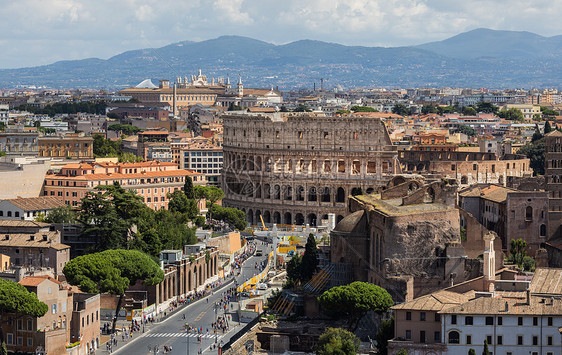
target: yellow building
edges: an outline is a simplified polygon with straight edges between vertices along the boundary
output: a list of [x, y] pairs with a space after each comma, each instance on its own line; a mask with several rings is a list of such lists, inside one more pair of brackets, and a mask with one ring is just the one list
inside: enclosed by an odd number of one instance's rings
[[534, 115], [538, 115], [542, 117], [542, 114], [539, 105], [525, 104], [507, 104], [502, 107], [503, 110], [508, 110], [512, 108], [516, 108], [522, 112], [525, 120], [530, 121], [533, 119]]

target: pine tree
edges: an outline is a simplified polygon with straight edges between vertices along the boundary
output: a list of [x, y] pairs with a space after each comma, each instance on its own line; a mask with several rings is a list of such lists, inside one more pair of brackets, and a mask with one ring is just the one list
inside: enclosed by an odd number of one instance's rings
[[484, 347], [482, 355], [490, 355], [490, 353], [488, 347], [488, 343], [486, 339], [484, 342]]
[[194, 195], [193, 183], [191, 177], [187, 176], [186, 177], [186, 178], [184, 186], [184, 192], [185, 196], [189, 199], [193, 199], [195, 198]]
[[544, 127], [544, 133], [545, 135], [551, 132], [552, 130], [552, 128], [548, 120], [547, 120]]

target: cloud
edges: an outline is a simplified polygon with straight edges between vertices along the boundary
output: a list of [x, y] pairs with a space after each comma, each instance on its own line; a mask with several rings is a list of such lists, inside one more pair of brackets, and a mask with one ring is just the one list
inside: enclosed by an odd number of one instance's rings
[[562, 6], [556, 6], [561, 0], [536, 0], [531, 2], [520, 0], [466, 0], [462, 2], [446, 0], [253, 0], [192, 0], [186, 1], [164, 0], [48, 0], [17, 0], [4, 3], [3, 13], [7, 14], [0, 23], [0, 31], [3, 35], [0, 44], [0, 65], [6, 68], [47, 64], [57, 60], [93, 57], [106, 58], [127, 50], [161, 46], [182, 40], [203, 40], [231, 34], [242, 35], [274, 43], [284, 43], [301, 39], [314, 39], [351, 45], [384, 46], [409, 45], [443, 39], [471, 29], [482, 27], [511, 30], [525, 30], [548, 36], [562, 34], [558, 19], [562, 16]]

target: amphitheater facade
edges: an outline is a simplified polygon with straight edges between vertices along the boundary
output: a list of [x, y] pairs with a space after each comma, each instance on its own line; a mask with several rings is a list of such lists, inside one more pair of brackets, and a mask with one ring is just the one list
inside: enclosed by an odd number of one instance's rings
[[260, 115], [223, 115], [224, 128], [223, 145], [224, 159], [222, 175], [222, 183], [225, 194], [223, 205], [240, 209], [246, 213], [248, 222], [258, 225], [261, 216], [265, 223], [318, 225], [331, 212], [337, 216], [337, 222], [347, 215], [348, 196], [359, 190], [368, 193], [374, 191], [390, 179], [391, 175], [401, 171], [396, 149], [392, 146], [386, 127], [380, 119], [354, 116], [332, 117], [305, 115], [283, 115], [278, 113], [270, 116]]

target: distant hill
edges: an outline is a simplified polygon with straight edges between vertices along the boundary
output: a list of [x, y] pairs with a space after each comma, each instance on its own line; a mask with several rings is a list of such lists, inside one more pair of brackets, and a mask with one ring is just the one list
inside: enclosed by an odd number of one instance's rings
[[209, 77], [242, 75], [245, 84], [256, 87], [278, 86], [282, 89], [311, 88], [315, 82], [319, 85], [319, 78], [325, 78], [325, 85], [330, 86], [338, 84], [344, 87], [404, 87], [437, 86], [508, 88], [519, 87], [533, 88], [548, 87], [561, 87], [562, 77], [562, 36], [546, 37], [527, 32], [501, 31], [477, 29], [437, 42], [408, 47], [372, 47], [352, 46], [309, 40], [303, 40], [281, 45], [276, 45], [246, 37], [226, 36], [199, 42], [186, 41], [175, 43], [156, 49], [142, 49], [124, 52], [106, 60], [93, 58], [81, 60], [63, 61], [37, 67], [0, 70], [0, 87], [10, 88], [19, 85], [42, 85], [59, 88], [82, 87], [116, 89], [134, 85], [149, 77], [155, 81], [162, 78], [171, 79], [196, 73], [199, 67]]

